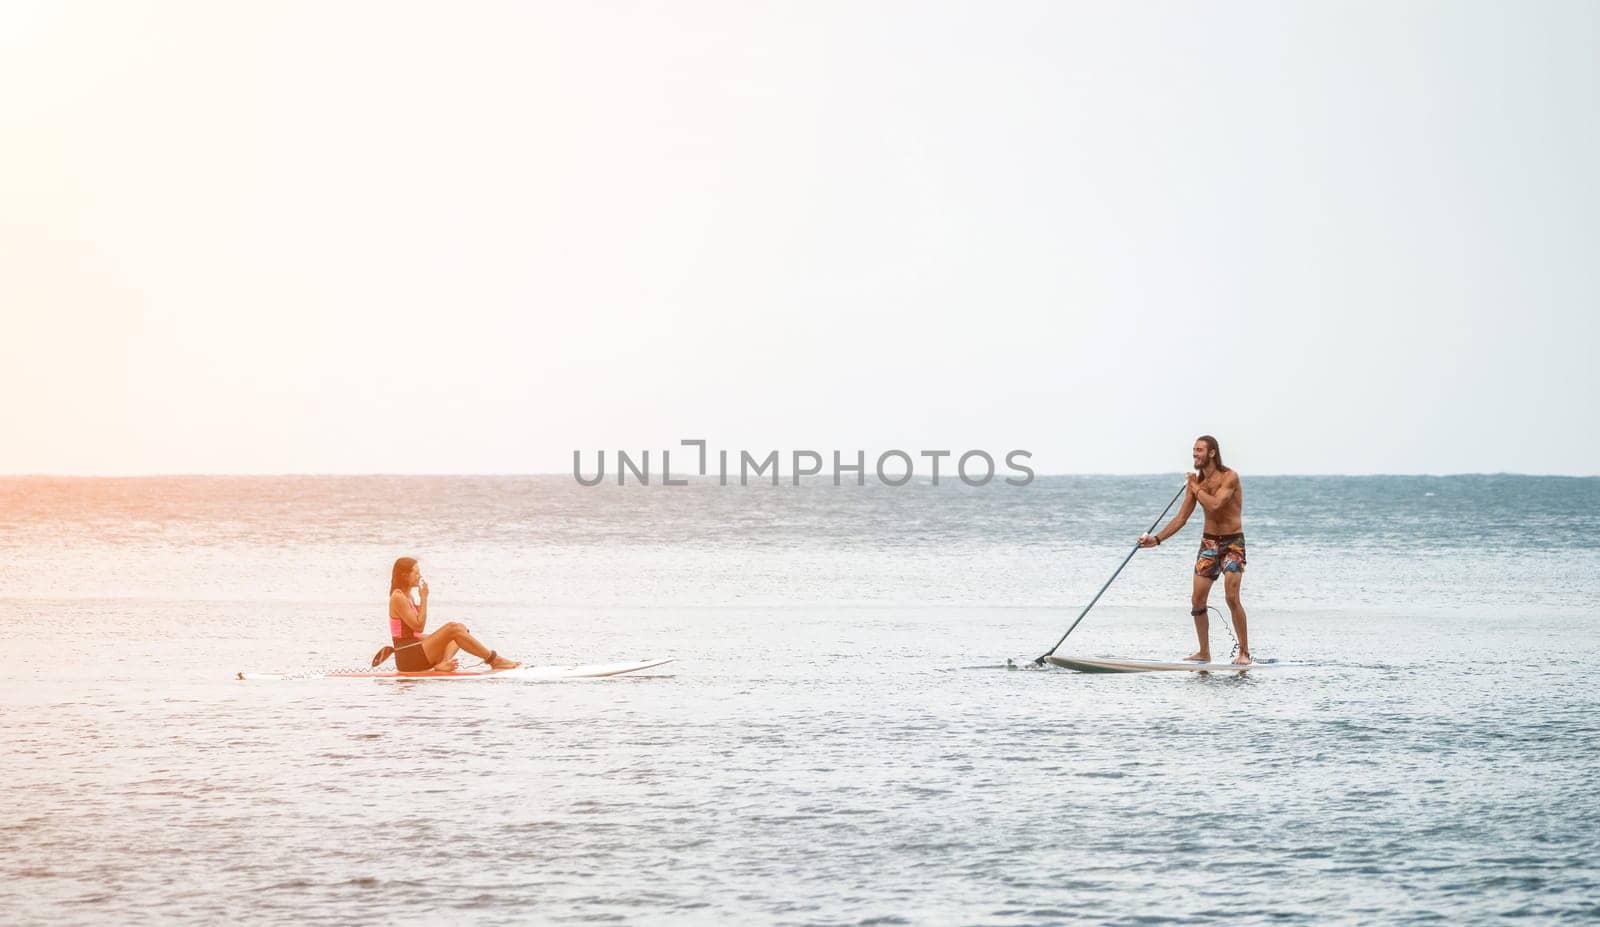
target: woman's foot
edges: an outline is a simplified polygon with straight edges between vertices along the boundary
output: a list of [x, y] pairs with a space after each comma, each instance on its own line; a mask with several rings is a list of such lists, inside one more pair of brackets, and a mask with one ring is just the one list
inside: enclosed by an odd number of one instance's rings
[[452, 658], [443, 661], [433, 667], [433, 671], [440, 672], [455, 672], [458, 667], [458, 661]]
[[1208, 651], [1198, 651], [1184, 658], [1184, 662], [1210, 663], [1210, 655]]
[[1232, 665], [1250, 665], [1253, 661], [1248, 652], [1243, 652], [1232, 660]]
[[515, 668], [521, 665], [520, 661], [515, 661], [501, 656], [496, 652], [492, 651], [488, 660], [485, 661], [492, 670], [502, 670]]

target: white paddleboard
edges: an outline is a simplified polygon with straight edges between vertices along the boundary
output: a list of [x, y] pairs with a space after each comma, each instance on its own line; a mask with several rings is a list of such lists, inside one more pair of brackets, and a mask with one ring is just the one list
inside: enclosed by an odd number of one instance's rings
[[371, 670], [346, 670], [327, 672], [286, 674], [252, 673], [241, 672], [235, 675], [238, 680], [251, 681], [269, 681], [326, 678], [374, 679], [431, 681], [440, 680], [553, 680], [609, 677], [634, 673], [670, 663], [672, 658], [623, 663], [567, 666], [552, 665], [542, 666], [521, 666], [512, 669], [446, 672], [406, 672]]
[[1122, 673], [1166, 671], [1213, 672], [1238, 672], [1263, 668], [1272, 664], [1253, 663], [1240, 665], [1229, 663], [1204, 663], [1184, 661], [1162, 661], [1050, 656], [1045, 660], [1056, 666], [1088, 673]]

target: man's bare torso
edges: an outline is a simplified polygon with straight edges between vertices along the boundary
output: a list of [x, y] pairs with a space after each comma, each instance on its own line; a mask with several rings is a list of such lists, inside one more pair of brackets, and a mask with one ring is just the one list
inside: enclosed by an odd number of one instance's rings
[[1230, 470], [1211, 472], [1199, 485], [1207, 495], [1215, 496], [1222, 489], [1231, 486], [1233, 490], [1214, 507], [1206, 507], [1204, 502], [1197, 499], [1205, 513], [1204, 533], [1218, 535], [1226, 535], [1242, 533], [1242, 491], [1236, 471]]

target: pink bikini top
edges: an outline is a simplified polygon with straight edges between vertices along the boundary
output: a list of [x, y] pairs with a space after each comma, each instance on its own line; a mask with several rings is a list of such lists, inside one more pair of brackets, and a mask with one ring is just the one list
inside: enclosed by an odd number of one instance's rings
[[389, 620], [391, 631], [391, 638], [399, 640], [414, 639], [419, 639], [419, 634], [415, 632], [399, 619], [391, 616]]

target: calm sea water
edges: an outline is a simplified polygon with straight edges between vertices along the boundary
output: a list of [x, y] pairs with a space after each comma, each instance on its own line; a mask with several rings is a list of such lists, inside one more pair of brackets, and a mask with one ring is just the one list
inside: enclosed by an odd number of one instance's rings
[[[1239, 678], [1005, 670], [1050, 646], [1175, 491], [1181, 478], [1045, 478], [1028, 487], [576, 487], [569, 478], [318, 478], [0, 479], [0, 617], [9, 643], [0, 707], [6, 786], [0, 806], [0, 921], [25, 924], [210, 922], [971, 924], [1562, 920], [1600, 917], [1600, 634], [1592, 611], [1600, 597], [1600, 480], [1519, 477], [1271, 478], [1246, 476], [1247, 602], [1256, 657], [1294, 663]], [[661, 676], [569, 683], [231, 682], [232, 673], [360, 665], [383, 640], [388, 566], [399, 555], [419, 556], [433, 589], [434, 621], [462, 620], [498, 649], [537, 664], [676, 656]], [[1193, 649], [1186, 599], [1199, 516], [1178, 539], [1138, 556], [1064, 649], [1074, 653], [1171, 658]]]

